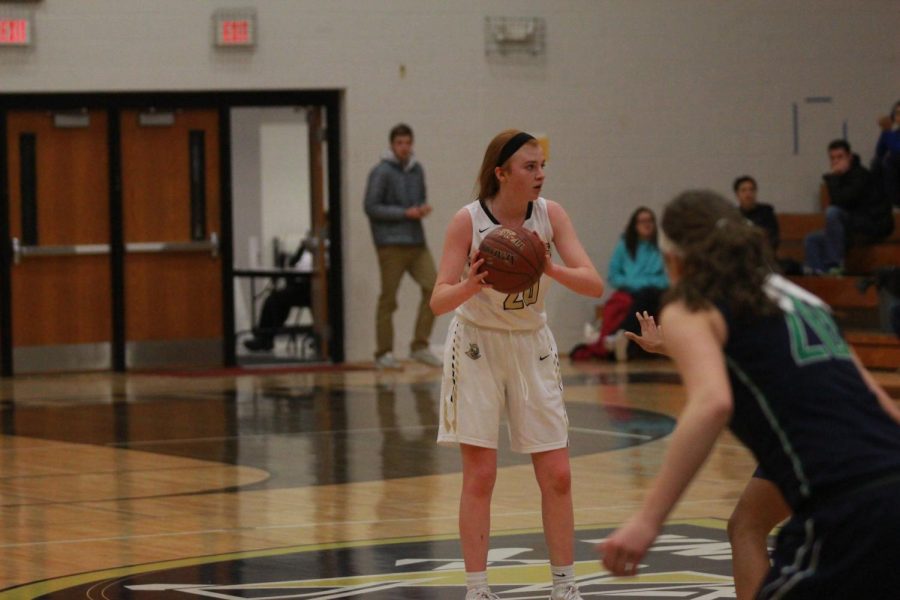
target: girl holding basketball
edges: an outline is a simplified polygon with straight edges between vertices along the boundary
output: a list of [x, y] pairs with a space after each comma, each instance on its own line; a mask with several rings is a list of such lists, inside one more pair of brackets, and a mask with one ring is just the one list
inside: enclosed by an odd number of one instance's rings
[[[557, 346], [545, 320], [544, 293], [553, 279], [579, 294], [598, 297], [603, 293], [603, 281], [587, 255], [564, 208], [540, 196], [544, 178], [544, 150], [533, 136], [513, 129], [498, 134], [487, 147], [478, 178], [478, 199], [460, 209], [449, 224], [431, 303], [435, 315], [455, 311], [445, 352], [438, 443], [461, 447], [463, 473], [459, 525], [467, 582], [466, 600], [489, 600], [498, 597], [490, 592], [486, 573], [490, 526], [490, 506], [497, 470], [497, 448], [501, 413], [506, 412], [512, 451], [530, 454], [541, 494], [542, 514], [553, 579], [551, 600], [580, 600], [574, 576], [574, 522], [568, 449], [568, 423], [564, 406]], [[476, 248], [493, 228], [522, 226], [536, 233], [548, 247], [552, 241], [563, 264], [554, 263], [548, 255], [543, 275], [529, 290], [516, 294], [502, 294], [489, 286]]]
[[[744, 220], [733, 205], [713, 192], [693, 191], [679, 195], [664, 210], [661, 245], [673, 288], [661, 316], [666, 328], [665, 342], [657, 347], [673, 358], [686, 387], [687, 399], [660, 472], [640, 510], [600, 546], [604, 565], [616, 575], [635, 574], [668, 515], [704, 461], [725, 425], [749, 448], [793, 515], [779, 532], [771, 567], [757, 598], [895, 598], [900, 585], [896, 559], [900, 549], [900, 441], [900, 415], [889, 397], [866, 371], [841, 336], [827, 306], [820, 299], [767, 269], [772, 260], [763, 232]], [[766, 511], [787, 512], [777, 509], [778, 495], [758, 487], [763, 480], [750, 484], [741, 502], [766, 502], [766, 506], [748, 508], [756, 518], [766, 519]], [[647, 314], [642, 331], [661, 343]]]

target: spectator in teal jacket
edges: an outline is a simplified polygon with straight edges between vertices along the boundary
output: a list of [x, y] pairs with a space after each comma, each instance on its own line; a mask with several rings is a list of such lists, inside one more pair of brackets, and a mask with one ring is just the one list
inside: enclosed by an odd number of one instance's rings
[[661, 254], [658, 248], [655, 214], [648, 208], [640, 206], [631, 216], [625, 231], [615, 247], [609, 266], [608, 281], [611, 287], [634, 294], [646, 289], [654, 289], [658, 292], [667, 289], [669, 284]]
[[613, 358], [620, 361], [647, 355], [644, 351], [625, 336], [626, 330], [640, 336], [640, 325], [636, 316], [637, 312], [654, 315], [658, 312], [662, 293], [670, 286], [657, 243], [657, 229], [655, 215], [649, 208], [641, 206], [633, 212], [623, 233], [615, 248], [610, 261], [607, 280], [615, 292], [605, 301], [599, 339], [594, 343], [576, 346], [569, 354], [573, 360], [583, 360]]

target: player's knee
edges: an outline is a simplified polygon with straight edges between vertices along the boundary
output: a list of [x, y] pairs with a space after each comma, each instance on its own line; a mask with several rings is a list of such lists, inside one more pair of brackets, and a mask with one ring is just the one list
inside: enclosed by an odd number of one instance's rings
[[542, 479], [541, 486], [545, 493], [550, 493], [556, 495], [564, 495], [569, 493], [571, 489], [571, 471], [567, 463], [549, 470]]
[[464, 493], [471, 497], [490, 497], [494, 488], [496, 477], [496, 471], [489, 468], [477, 468], [465, 473], [463, 487]]
[[729, 540], [733, 543], [737, 540], [748, 536], [757, 537], [765, 537], [768, 533], [768, 529], [757, 519], [752, 518], [745, 510], [736, 509], [731, 515], [728, 520], [726, 529]]

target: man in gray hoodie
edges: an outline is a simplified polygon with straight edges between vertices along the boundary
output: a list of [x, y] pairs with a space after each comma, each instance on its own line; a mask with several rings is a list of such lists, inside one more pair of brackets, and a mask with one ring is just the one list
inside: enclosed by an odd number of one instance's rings
[[436, 277], [435, 263], [425, 242], [422, 220], [433, 210], [426, 200], [426, 189], [423, 169], [413, 156], [413, 131], [408, 125], [398, 124], [390, 130], [390, 149], [370, 172], [367, 183], [364, 204], [366, 213], [369, 218], [380, 267], [381, 287], [376, 316], [376, 341], [375, 364], [378, 369], [397, 369], [402, 367], [393, 354], [393, 328], [392, 317], [397, 307], [396, 296], [403, 274], [408, 272], [421, 288], [422, 296], [417, 313], [414, 337], [411, 343], [410, 358], [430, 366], [439, 367], [442, 361], [429, 351], [429, 341], [434, 319], [429, 303]]

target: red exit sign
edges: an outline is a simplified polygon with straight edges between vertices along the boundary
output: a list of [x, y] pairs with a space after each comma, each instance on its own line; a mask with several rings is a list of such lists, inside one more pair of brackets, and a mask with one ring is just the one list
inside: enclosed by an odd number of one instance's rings
[[252, 44], [251, 25], [249, 20], [244, 19], [242, 20], [227, 20], [219, 22], [219, 35], [220, 43], [224, 45], [243, 45]]
[[29, 18], [4, 18], [0, 17], [0, 46], [28, 46], [31, 42], [31, 24]]
[[250, 47], [256, 45], [256, 18], [255, 11], [247, 10], [219, 10], [213, 15], [215, 45], [219, 47]]

